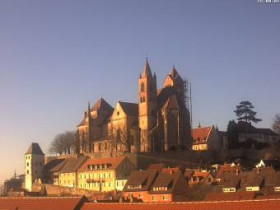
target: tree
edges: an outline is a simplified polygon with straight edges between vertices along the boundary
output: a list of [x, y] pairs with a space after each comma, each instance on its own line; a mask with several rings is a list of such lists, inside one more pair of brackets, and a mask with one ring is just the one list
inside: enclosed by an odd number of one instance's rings
[[73, 152], [73, 148], [75, 145], [75, 132], [71, 131], [66, 131], [66, 132], [58, 134], [55, 137], [51, 143], [51, 144], [48, 151], [49, 151], [49, 153], [57, 154], [62, 155], [63, 153], [66, 154], [70, 154], [72, 150]]
[[228, 145], [230, 149], [235, 148], [237, 148], [239, 143], [238, 140], [238, 135], [237, 126], [238, 126], [236, 122], [234, 120], [230, 120], [232, 121], [229, 121], [227, 128], [228, 141]]
[[254, 107], [251, 102], [247, 101], [242, 101], [236, 106], [236, 110], [234, 111], [237, 117], [238, 121], [244, 121], [251, 124], [251, 122], [257, 123], [262, 120], [256, 117], [256, 113], [258, 113], [252, 110], [256, 107]]
[[128, 137], [128, 132], [126, 132], [125, 128], [113, 128], [111, 131], [111, 141], [110, 143], [109, 150], [111, 157], [116, 156], [122, 155], [127, 152], [130, 152], [130, 145]]
[[273, 129], [276, 133], [280, 135], [280, 114], [276, 114], [274, 120], [273, 125]]

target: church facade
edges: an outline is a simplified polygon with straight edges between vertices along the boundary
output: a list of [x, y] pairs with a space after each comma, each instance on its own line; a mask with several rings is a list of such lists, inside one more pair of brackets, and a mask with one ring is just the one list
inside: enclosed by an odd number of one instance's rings
[[117, 156], [127, 152], [132, 153], [163, 152], [174, 150], [190, 150], [192, 144], [191, 140], [190, 117], [190, 113], [186, 105], [186, 91], [185, 82], [174, 67], [167, 76], [161, 89], [157, 89], [157, 79], [155, 73], [153, 75], [147, 60], [146, 62], [143, 71], [138, 80], [138, 103], [131, 103], [119, 101], [114, 109], [105, 99], [101, 98], [95, 103], [93, 107], [88, 106], [88, 110], [84, 113], [84, 117], [81, 123], [77, 126], [76, 139], [77, 137], [76, 153], [87, 153], [102, 154], [106, 153], [111, 156]]

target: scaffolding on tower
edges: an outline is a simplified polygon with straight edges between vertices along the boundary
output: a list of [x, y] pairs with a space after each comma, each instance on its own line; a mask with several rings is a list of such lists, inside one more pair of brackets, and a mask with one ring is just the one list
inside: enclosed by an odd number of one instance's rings
[[190, 115], [190, 125], [192, 129], [192, 102], [191, 87], [191, 83], [187, 80], [185, 78], [184, 83], [184, 101], [186, 106], [189, 111]]

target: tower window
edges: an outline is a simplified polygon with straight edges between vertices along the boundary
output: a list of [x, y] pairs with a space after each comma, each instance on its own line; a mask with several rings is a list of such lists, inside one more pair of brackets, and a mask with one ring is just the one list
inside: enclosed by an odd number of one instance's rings
[[141, 92], [144, 92], [145, 91], [145, 87], [143, 81], [141, 84]]

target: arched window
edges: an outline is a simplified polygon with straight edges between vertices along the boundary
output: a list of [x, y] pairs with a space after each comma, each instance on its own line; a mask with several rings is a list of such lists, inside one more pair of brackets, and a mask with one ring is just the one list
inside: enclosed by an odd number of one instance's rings
[[143, 81], [141, 84], [141, 92], [144, 92], [145, 91], [145, 87]]

